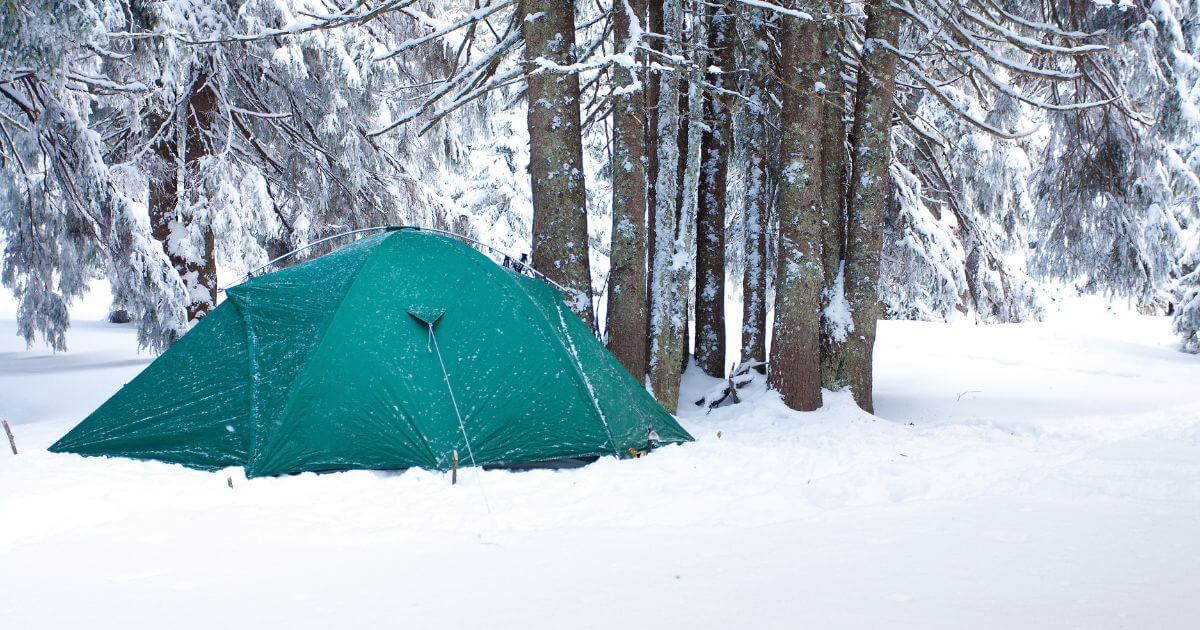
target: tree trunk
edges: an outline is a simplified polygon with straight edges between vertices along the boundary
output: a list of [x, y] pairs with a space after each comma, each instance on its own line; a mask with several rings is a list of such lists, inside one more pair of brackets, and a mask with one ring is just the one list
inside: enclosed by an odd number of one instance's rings
[[[689, 190], [688, 171], [691, 153], [691, 100], [693, 96], [690, 83], [681, 82], [678, 97], [679, 124], [676, 136], [677, 154], [678, 155], [675, 203], [675, 224], [679, 233], [683, 231], [688, 214]], [[680, 373], [685, 372], [691, 355], [689, 341], [692, 337], [691, 307], [694, 302], [694, 289], [691, 285], [690, 278], [684, 278], [681, 296], [683, 319], [682, 342], [680, 356]], [[683, 50], [687, 50], [690, 39], [694, 34], [693, 28], [682, 31], [680, 43]], [[680, 10], [687, 11], [686, 0]]]
[[770, 214], [772, 201], [771, 165], [778, 155], [772, 148], [771, 136], [775, 134], [770, 122], [775, 100], [775, 81], [779, 74], [774, 62], [771, 40], [766, 32], [774, 14], [754, 9], [750, 14], [753, 39], [745, 49], [748, 57], [741, 65], [748, 69], [746, 92], [748, 103], [746, 150], [748, 162], [743, 219], [744, 249], [742, 351], [742, 362], [762, 364], [756, 368], [761, 374], [766, 372], [767, 277], [770, 267], [767, 257], [768, 218]]
[[[685, 343], [681, 294], [686, 290], [686, 265], [679, 262], [686, 250], [686, 245], [681, 238], [676, 219], [677, 168], [680, 157], [677, 142], [659, 142], [657, 148], [659, 167], [656, 180], [655, 237], [652, 253], [653, 284], [651, 289], [649, 377], [654, 397], [669, 411], [674, 412], [678, 404], [682, 347]], [[658, 104], [658, 138], [673, 138], [678, 129], [680, 115], [678, 93], [680, 82], [678, 72], [667, 72], [660, 75], [660, 96]], [[665, 32], [667, 36], [666, 53], [679, 55], [680, 13], [678, 0], [666, 0], [663, 7]]]
[[[646, 91], [643, 102], [646, 107], [646, 180], [649, 185], [646, 191], [646, 241], [649, 247], [653, 247], [658, 238], [655, 232], [659, 222], [654, 220], [654, 212], [658, 207], [658, 191], [655, 183], [659, 181], [659, 101], [662, 83], [661, 72], [649, 70], [649, 64], [643, 78], [646, 82]], [[662, 35], [662, 2], [647, 0], [646, 29], [650, 34]], [[654, 251], [648, 252], [646, 278], [647, 287], [654, 287]], [[662, 41], [660, 37], [650, 37], [647, 43], [651, 50], [662, 51]], [[646, 305], [650, 308], [650, 296], [647, 292]], [[648, 61], [653, 61], [656, 55], [647, 55]], [[647, 342], [647, 354], [649, 354], [649, 342]]]
[[[530, 140], [530, 166], [533, 212], [532, 265], [550, 279], [568, 288], [570, 306], [589, 326], [593, 326], [588, 234], [580, 120], [580, 90], [578, 74], [541, 71], [530, 75], [527, 81], [527, 121]], [[542, 58], [560, 65], [575, 64], [575, 12], [573, 0], [524, 0], [526, 16], [522, 21], [526, 61], [530, 70], [536, 69], [535, 59]]]
[[848, 380], [858, 406], [873, 413], [873, 349], [880, 310], [878, 291], [883, 215], [890, 193], [890, 133], [897, 60], [894, 50], [898, 36], [898, 17], [885, 0], [870, 0], [866, 6], [867, 15], [864, 47], [858, 79], [853, 127], [852, 175], [850, 183], [845, 280], [847, 297], [853, 317], [854, 329], [848, 338], [844, 348]]
[[804, 411], [818, 409], [822, 403], [820, 376], [820, 296], [824, 277], [821, 259], [821, 167], [820, 154], [822, 113], [816, 85], [821, 58], [817, 23], [788, 15], [782, 18], [782, 134], [781, 161], [784, 165], [780, 183], [779, 216], [780, 243], [776, 287], [775, 312], [769, 381], [790, 408]]
[[196, 75], [187, 97], [178, 109], [174, 132], [165, 133], [154, 147], [162, 168], [150, 181], [148, 205], [153, 237], [163, 244], [164, 251], [181, 278], [190, 299], [186, 309], [188, 323], [199, 320], [214, 308], [217, 302], [217, 277], [214, 236], [210, 225], [193, 226], [193, 214], [188, 197], [181, 189], [183, 182], [193, 181], [200, 160], [210, 153], [208, 134], [212, 127], [217, 111], [217, 95], [206, 72], [200, 71]]
[[769, 211], [769, 184], [766, 171], [765, 156], [758, 152], [765, 146], [757, 145], [751, 148], [744, 217], [744, 250], [742, 347], [741, 358], [744, 363], [759, 362], [764, 364], [755, 368], [761, 373], [766, 373], [766, 302], [767, 280], [766, 239], [768, 228], [766, 221]]
[[[725, 376], [725, 324], [724, 301], [725, 271], [725, 214], [728, 164], [732, 126], [730, 97], [724, 94], [705, 91], [703, 117], [707, 127], [703, 132], [700, 157], [701, 161], [696, 223], [696, 257], [695, 358], [697, 366], [710, 376]], [[733, 90], [731, 62], [734, 20], [726, 0], [706, 5], [705, 14], [709, 25], [707, 46], [709, 53], [706, 76], [708, 83], [722, 89]]]
[[[679, 122], [676, 135], [676, 145], [679, 158], [676, 168], [677, 187], [675, 193], [675, 219], [677, 226], [687, 211], [687, 172], [689, 156], [689, 143], [691, 132], [691, 99], [690, 86], [687, 82], [681, 81], [678, 96], [678, 102]], [[681, 37], [681, 45], [686, 50], [690, 33], [685, 32]]]
[[[659, 142], [659, 121], [658, 110], [661, 88], [661, 72], [651, 70], [647, 66], [645, 77], [644, 105], [646, 109], [646, 175], [648, 184], [647, 195], [647, 242], [650, 249], [648, 253], [647, 287], [655, 286], [653, 255], [653, 249], [657, 241], [657, 223], [655, 213], [658, 206], [656, 184], [658, 180], [659, 164], [658, 150]], [[647, 32], [658, 35], [664, 34], [663, 6], [661, 1], [647, 0]], [[661, 52], [663, 48], [663, 40], [659, 37], [650, 37], [647, 43], [650, 49]], [[647, 311], [652, 308], [652, 297], [648, 289], [647, 296]], [[651, 341], [647, 337], [647, 357], [650, 353]], [[657, 55], [647, 55], [648, 61], [654, 61]]]
[[[634, 378], [641, 382], [646, 372], [647, 336], [646, 214], [647, 186], [645, 167], [646, 151], [642, 102], [641, 94], [618, 94], [614, 99], [614, 114], [612, 163], [613, 195], [610, 288], [607, 314], [608, 348]], [[645, 0], [616, 0], [613, 13], [614, 47], [619, 50], [625, 47], [630, 37], [631, 15], [640, 20], [645, 8]], [[615, 67], [614, 74], [617, 90], [626, 90], [639, 82], [634, 68]]]
[[843, 348], [848, 332], [845, 320], [837, 318], [841, 311], [838, 307], [845, 304], [843, 265], [846, 227], [845, 221], [847, 165], [844, 91], [838, 21], [827, 15], [820, 23], [821, 73], [824, 90], [820, 95], [823, 115], [821, 145], [822, 174], [821, 191], [821, 204], [823, 221], [822, 262], [824, 277], [824, 289], [822, 295], [822, 313], [829, 316], [823, 318], [821, 334], [821, 374], [823, 388], [837, 390], [847, 386]]

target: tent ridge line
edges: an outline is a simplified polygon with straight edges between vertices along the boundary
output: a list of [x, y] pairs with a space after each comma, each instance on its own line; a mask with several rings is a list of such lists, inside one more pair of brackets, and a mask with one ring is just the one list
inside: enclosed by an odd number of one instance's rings
[[218, 288], [218, 292], [224, 292], [246, 281], [254, 278], [256, 274], [276, 263], [291, 257], [300, 252], [335, 239], [375, 231], [386, 231], [393, 232], [405, 230], [411, 230], [449, 236], [486, 248], [493, 252], [500, 254], [533, 273], [538, 278], [550, 284], [564, 293], [570, 293], [567, 289], [538, 270], [528, 263], [521, 260], [510, 253], [471, 237], [446, 230], [415, 225], [381, 225], [347, 231], [325, 237], [312, 242], [283, 254], [252, 270], [231, 284]]

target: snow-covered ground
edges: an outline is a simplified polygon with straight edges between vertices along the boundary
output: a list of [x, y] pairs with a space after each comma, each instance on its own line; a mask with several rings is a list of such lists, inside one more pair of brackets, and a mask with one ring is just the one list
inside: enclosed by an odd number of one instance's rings
[[[825, 408], [809, 415], [790, 412], [759, 386], [743, 392], [748, 402], [706, 413], [685, 403], [681, 420], [698, 440], [639, 460], [603, 460], [575, 471], [465, 472], [463, 484], [451, 486], [446, 475], [416, 470], [401, 473], [359, 472], [246, 480], [236, 472], [205, 473], [157, 463], [48, 454], [44, 449], [150, 361], [136, 352], [132, 328], [98, 323], [103, 303], [78, 316], [65, 355], [26, 349], [16, 336], [11, 306], [0, 302], [0, 415], [13, 423], [21, 455], [0, 451], [0, 628], [450, 627], [505, 628], [1196, 628], [1200, 608], [1200, 358], [1176, 352], [1167, 319], [1110, 313], [1091, 301], [1055, 315], [1046, 323], [995, 326], [886, 322], [880, 327], [877, 418], [858, 412], [846, 395], [828, 395]], [[697, 399], [712, 383], [689, 374], [683, 399]]]

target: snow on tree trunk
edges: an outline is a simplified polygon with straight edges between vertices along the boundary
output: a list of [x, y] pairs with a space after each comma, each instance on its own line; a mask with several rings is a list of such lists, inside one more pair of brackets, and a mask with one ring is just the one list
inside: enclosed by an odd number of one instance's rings
[[196, 73], [184, 102], [179, 106], [173, 134], [167, 133], [154, 147], [163, 168], [149, 183], [149, 210], [152, 234], [160, 243], [183, 282], [187, 295], [186, 313], [188, 322], [199, 320], [215, 307], [217, 298], [217, 284], [214, 235], [211, 226], [198, 217], [193, 196], [186, 193], [190, 186], [198, 185], [197, 172], [201, 161], [211, 153], [209, 137], [217, 111], [218, 99], [205, 70]]
[[527, 122], [530, 139], [530, 169], [533, 212], [532, 265], [549, 278], [567, 288], [569, 305], [589, 326], [593, 325], [585, 188], [580, 120], [580, 87], [578, 73], [563, 73], [542, 69], [541, 59], [560, 66], [572, 66], [576, 61], [574, 4], [572, 0], [527, 0], [522, 25], [527, 66], [531, 73], [527, 80]]
[[895, 51], [898, 34], [898, 17], [886, 0], [872, 0], [866, 4], [867, 17], [864, 44], [858, 79], [853, 126], [852, 174], [850, 184], [845, 281], [846, 295], [854, 324], [844, 347], [848, 380], [858, 406], [873, 413], [873, 350], [880, 311], [878, 286], [884, 210], [888, 204], [891, 186], [890, 169], [890, 132], [897, 62]]
[[[751, 155], [747, 175], [746, 203], [743, 217], [744, 225], [743, 321], [741, 341], [743, 362], [766, 362], [766, 357], [766, 237], [768, 229], [766, 221], [769, 211], [768, 183], [764, 156], [756, 152]], [[759, 366], [759, 372], [765, 372], [765, 366]], [[751, 148], [756, 151], [761, 148], [760, 144]]]
[[[680, 379], [681, 355], [686, 341], [683, 337], [685, 329], [682, 294], [686, 289], [687, 272], [686, 243], [681, 239], [676, 220], [677, 170], [680, 157], [675, 135], [680, 123], [679, 100], [680, 78], [677, 72], [662, 72], [660, 77], [657, 138], [672, 140], [658, 143], [656, 148], [659, 166], [656, 179], [655, 238], [652, 251], [652, 284], [650, 288], [650, 349], [648, 374], [652, 393], [665, 408], [673, 412], [677, 408]], [[665, 52], [672, 55], [680, 54], [679, 44], [681, 12], [678, 0], [667, 0], [663, 6], [664, 31], [666, 36]]]
[[[637, 66], [619, 66], [614, 68], [614, 114], [611, 167], [613, 191], [610, 287], [607, 314], [608, 348], [630, 374], [640, 381], [646, 373], [648, 316], [646, 293], [646, 218], [647, 184], [645, 166], [646, 149], [643, 125], [644, 111], [641, 92]], [[614, 48], [620, 50], [641, 40], [642, 26], [640, 22], [646, 5], [644, 0], [617, 0], [613, 12]]]
[[[702, 134], [700, 173], [696, 223], [697, 236], [696, 251], [695, 359], [698, 367], [711, 376], [722, 377], [725, 373], [725, 325], [724, 306], [725, 250], [725, 213], [732, 121], [729, 95], [705, 90], [703, 102], [703, 116], [706, 126]], [[734, 89], [731, 62], [734, 20], [727, 1], [706, 4], [705, 13], [708, 23], [708, 54], [706, 79], [709, 84], [723, 90]]]
[[[658, 104], [660, 99], [661, 73], [648, 63], [644, 76], [646, 87], [644, 94], [646, 144], [647, 208], [647, 244], [649, 249], [647, 263], [647, 288], [655, 285], [653, 253], [657, 238], [656, 230], [657, 188], [659, 165], [657, 148], [659, 143], [659, 123]], [[655, 62], [658, 53], [663, 50], [664, 17], [662, 2], [647, 0], [647, 31], [655, 36], [649, 37], [648, 46], [654, 53], [647, 55], [647, 62]], [[647, 313], [651, 312], [653, 299], [648, 288], [647, 297]], [[647, 357], [649, 357], [652, 341], [647, 337]]]
[[772, 124], [779, 74], [772, 57], [772, 41], [768, 33], [768, 27], [775, 15], [757, 8], [749, 13], [748, 28], [752, 39], [744, 49], [745, 58], [740, 65], [746, 68], [744, 92], [747, 98], [744, 140], [746, 144], [747, 163], [743, 220], [744, 249], [743, 254], [744, 269], [742, 286], [743, 300], [743, 321], [741, 337], [741, 357], [743, 362], [762, 363], [756, 368], [761, 374], [766, 372], [767, 277], [770, 266], [767, 255], [768, 218], [771, 214], [774, 188], [771, 179], [772, 162], [777, 158], [777, 146], [771, 139], [777, 135]]
[[[692, 99], [697, 97], [692, 91], [693, 82], [681, 82], [678, 97], [679, 122], [676, 134], [677, 156], [675, 206], [675, 223], [677, 230], [682, 231], [685, 225], [684, 221], [695, 201], [694, 188], [689, 188], [690, 142], [692, 131], [691, 117]], [[680, 372], [686, 371], [690, 354], [689, 341], [692, 337], [692, 318], [695, 290], [690, 275], [685, 280], [680, 298], [683, 315], [682, 345], [680, 355]], [[694, 35], [694, 29], [683, 29], [680, 38], [681, 50], [688, 50], [690, 38]], [[686, 14], [690, 0], [682, 0], [681, 8]], [[690, 261], [692, 257], [690, 250], [686, 255]]]
[[[683, 245], [682, 258], [687, 264], [683, 279], [684, 297], [682, 302], [684, 329], [680, 360], [681, 372], [686, 370], [690, 358], [689, 341], [693, 337], [695, 294], [696, 223], [697, 201], [701, 171], [700, 150], [704, 125], [690, 123], [701, 119], [703, 107], [702, 87], [700, 81], [690, 76], [684, 91], [682, 83], [680, 93], [680, 127], [677, 136], [677, 143], [680, 157], [678, 167], [678, 188], [676, 198], [676, 222], [679, 231], [678, 236]], [[697, 68], [705, 66], [705, 53], [702, 47], [690, 44], [692, 36], [699, 37], [698, 26], [694, 26], [681, 37], [681, 44], [692, 56], [690, 63]], [[697, 0], [685, 0], [681, 6], [685, 15], [698, 15], [700, 11]]]
[[818, 42], [818, 28], [813, 21], [787, 15], [781, 21], [782, 72], [783, 84], [781, 162], [783, 166], [778, 204], [780, 237], [772, 347], [768, 379], [788, 406], [800, 410], [814, 410], [822, 405], [819, 363], [820, 297], [823, 280], [821, 257], [821, 163], [820, 159], [822, 107], [817, 93], [821, 52]]
[[822, 292], [821, 373], [822, 386], [833, 391], [845, 387], [844, 357], [841, 348], [847, 334], [849, 319], [841, 316], [841, 308], [845, 301], [842, 268], [846, 227], [845, 206], [846, 169], [847, 165], [844, 90], [842, 75], [841, 41], [838, 22], [831, 15], [825, 15], [818, 25], [821, 50], [820, 83], [819, 97], [822, 109], [821, 166], [822, 263], [825, 287]]

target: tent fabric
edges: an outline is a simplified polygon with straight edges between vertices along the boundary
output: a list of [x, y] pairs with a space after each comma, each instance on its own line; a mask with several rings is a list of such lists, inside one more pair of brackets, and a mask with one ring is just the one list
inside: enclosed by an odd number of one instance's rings
[[562, 293], [542, 282], [504, 269], [474, 249], [454, 239], [404, 227], [364, 238], [322, 257], [231, 287], [226, 300], [120, 391], [53, 446], [51, 451], [163, 460], [206, 470], [243, 465], [248, 476], [349, 469], [449, 468], [453, 450], [465, 453], [464, 429], [477, 465], [506, 464], [627, 453], [644, 448], [652, 431], [663, 444], [692, 439], [621, 366], [564, 303]]

